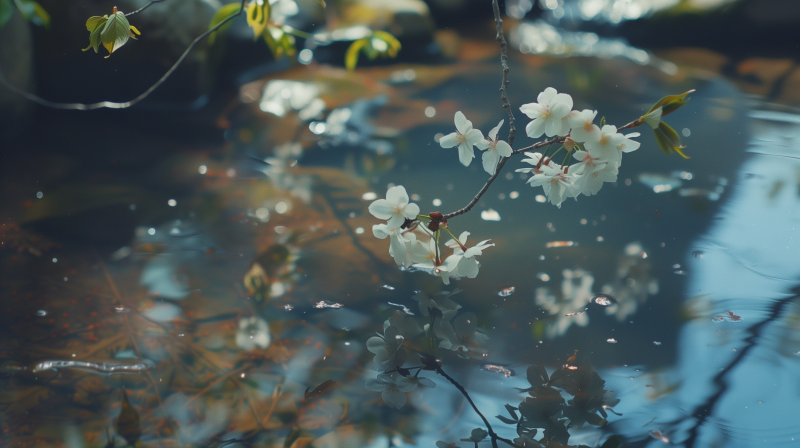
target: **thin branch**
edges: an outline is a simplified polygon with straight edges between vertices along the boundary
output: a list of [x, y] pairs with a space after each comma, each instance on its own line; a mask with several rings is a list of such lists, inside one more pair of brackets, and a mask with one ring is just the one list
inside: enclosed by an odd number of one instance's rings
[[538, 142], [530, 146], [517, 150], [513, 151], [512, 155], [517, 154], [536, 149], [539, 149], [546, 146], [557, 143], [563, 143], [567, 137], [557, 137], [551, 140], [547, 140], [540, 142]]
[[129, 16], [137, 14], [143, 11], [151, 6], [156, 3], [160, 3], [166, 0], [151, 0], [150, 2], [139, 9], [129, 13], [125, 14], [125, 16]]
[[[501, 94], [501, 100], [509, 118], [509, 128], [508, 143], [512, 148], [516, 133], [515, 122], [512, 107], [507, 95], [507, 88], [509, 84], [508, 76], [509, 72], [508, 62], [507, 43], [505, 39], [502, 27], [502, 19], [499, 8], [498, 0], [492, 0], [492, 4], [497, 33], [496, 39], [500, 47], [500, 60], [503, 71], [501, 86], [499, 90]], [[463, 208], [453, 212], [444, 215], [443, 219], [447, 219], [464, 214], [473, 208], [492, 183], [498, 177], [508, 158], [502, 158], [498, 164], [494, 173], [483, 187], [469, 203]]]
[[[246, 0], [242, 0], [239, 11], [223, 20], [218, 24], [196, 38], [167, 72], [154, 84], [144, 92], [130, 101], [124, 102], [116, 102], [104, 101], [96, 103], [87, 104], [81, 103], [59, 103], [50, 101], [42, 98], [36, 95], [22, 90], [10, 84], [6, 79], [0, 68], [0, 82], [14, 92], [24, 97], [29, 100], [44, 106], [56, 109], [67, 110], [93, 110], [102, 108], [121, 109], [129, 108], [144, 99], [164, 83], [185, 59], [197, 44], [232, 20], [243, 12]], [[144, 7], [134, 12], [138, 12], [149, 6], [149, 4]], [[161, 0], [153, 0], [150, 4], [154, 3]]]
[[435, 365], [436, 372], [446, 378], [452, 385], [458, 389], [467, 400], [474, 410], [483, 421], [492, 440], [493, 448], [497, 448], [497, 439], [511, 446], [516, 447], [518, 446], [511, 440], [501, 437], [494, 432], [492, 427], [486, 418], [477, 407], [464, 387], [454, 379], [447, 374], [440, 366]]

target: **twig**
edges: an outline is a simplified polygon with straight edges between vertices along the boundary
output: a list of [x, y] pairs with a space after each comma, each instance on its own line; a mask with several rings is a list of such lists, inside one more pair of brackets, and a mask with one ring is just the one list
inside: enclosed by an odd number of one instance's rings
[[[508, 143], [512, 148], [516, 131], [514, 117], [510, 102], [507, 95], [507, 88], [509, 84], [508, 75], [509, 74], [507, 46], [502, 27], [502, 19], [499, 8], [498, 0], [492, 0], [492, 4], [497, 33], [496, 39], [500, 47], [500, 60], [503, 71], [501, 86], [499, 90], [501, 94], [501, 100], [509, 118], [509, 128]], [[443, 216], [444, 220], [466, 213], [474, 207], [482, 196], [493, 182], [499, 175], [508, 158], [502, 158], [498, 164], [494, 174], [488, 179], [486, 183], [470, 202], [463, 208], [447, 214]]]
[[[193, 41], [180, 57], [166, 73], [154, 84], [144, 92], [130, 101], [124, 102], [119, 102], [103, 101], [89, 104], [79, 103], [59, 103], [50, 101], [28, 92], [22, 90], [10, 84], [6, 79], [3, 72], [0, 68], [0, 82], [14, 92], [38, 104], [55, 109], [68, 110], [93, 110], [102, 108], [119, 109], [129, 108], [144, 99], [164, 83], [185, 59], [195, 46], [211, 34], [219, 29], [225, 24], [232, 20], [243, 12], [246, 0], [242, 0], [239, 11], [223, 20], [213, 27], [193, 40]], [[138, 12], [149, 6], [149, 4], [134, 12]], [[156, 2], [161, 0], [152, 0], [151, 4]]]
[[129, 16], [137, 14], [143, 11], [153, 5], [153, 4], [165, 1], [166, 0], [151, 0], [150, 2], [137, 10], [134, 11], [129, 13], [125, 14], [125, 16]]
[[516, 447], [518, 446], [511, 440], [501, 437], [494, 432], [491, 425], [477, 407], [464, 387], [454, 379], [447, 374], [440, 366], [434, 364], [436, 372], [446, 378], [452, 385], [458, 389], [467, 400], [475, 411], [483, 421], [486, 426], [489, 436], [491, 437], [493, 448], [498, 448], [497, 439], [511, 446]]

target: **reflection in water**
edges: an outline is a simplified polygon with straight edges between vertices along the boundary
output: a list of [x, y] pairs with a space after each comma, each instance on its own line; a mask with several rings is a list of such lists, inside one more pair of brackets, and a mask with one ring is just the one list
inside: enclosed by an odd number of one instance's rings
[[615, 57], [623, 57], [641, 65], [652, 65], [667, 74], [673, 75], [677, 73], [677, 67], [672, 63], [656, 57], [644, 50], [630, 46], [622, 38], [603, 38], [592, 32], [572, 32], [557, 28], [541, 20], [531, 22], [522, 22], [510, 33], [509, 40], [510, 44], [524, 54], [542, 54], [560, 56], [586, 56], [607, 59]]
[[[800, 248], [800, 239], [796, 238], [796, 226], [800, 219], [800, 126], [795, 114], [757, 112], [748, 151], [755, 154], [742, 165], [732, 196], [707, 234], [698, 241], [689, 261], [688, 296], [702, 294], [690, 301], [694, 318], [681, 331], [678, 364], [670, 371], [657, 375], [658, 381], [678, 387], [651, 403], [642, 401], [645, 376], [633, 381], [620, 381], [624, 417], [615, 428], [630, 437], [637, 438], [656, 431], [668, 435], [672, 442], [694, 447], [709, 446], [743, 447], [762, 446], [796, 446], [800, 439], [795, 410], [797, 403], [797, 359], [794, 353], [800, 349], [798, 311], [800, 268], [796, 261]], [[791, 186], [775, 192], [776, 184]]]
[[646, 301], [648, 297], [658, 294], [658, 280], [652, 277], [650, 263], [646, 261], [647, 255], [640, 243], [636, 242], [627, 245], [618, 260], [614, 281], [604, 284], [601, 290], [602, 294], [597, 295], [593, 292], [594, 276], [590, 273], [581, 269], [565, 269], [562, 273], [563, 278], [559, 292], [555, 293], [548, 287], [540, 287], [536, 289], [535, 303], [550, 313], [546, 326], [546, 335], [551, 339], [565, 334], [571, 325], [585, 326], [590, 322], [586, 307], [590, 302], [605, 307], [606, 314], [615, 315], [618, 321], [622, 321], [635, 312], [640, 304]]

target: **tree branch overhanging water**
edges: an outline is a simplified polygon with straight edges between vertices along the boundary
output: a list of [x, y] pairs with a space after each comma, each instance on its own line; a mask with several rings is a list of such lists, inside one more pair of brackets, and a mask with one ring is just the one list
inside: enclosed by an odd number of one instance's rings
[[[102, 108], [119, 109], [124, 109], [132, 106], [143, 100], [164, 83], [181, 64], [195, 47], [210, 35], [218, 30], [223, 26], [237, 17], [242, 14], [247, 0], [242, 0], [239, 11], [224, 19], [216, 25], [194, 39], [192, 42], [168, 71], [143, 93], [129, 101], [125, 102], [121, 102], [103, 101], [95, 103], [62, 103], [50, 101], [39, 96], [23, 90], [11, 85], [5, 77], [1, 67], [0, 70], [0, 83], [4, 85], [12, 91], [20, 95], [33, 102], [49, 108], [65, 110], [93, 110]], [[131, 15], [142, 11], [153, 4], [165, 0], [153, 0], [138, 10], [125, 15]]]

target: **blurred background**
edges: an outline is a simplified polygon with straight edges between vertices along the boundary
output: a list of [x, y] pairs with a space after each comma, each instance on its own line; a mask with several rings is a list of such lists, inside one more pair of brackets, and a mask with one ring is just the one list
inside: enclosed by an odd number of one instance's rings
[[[501, 436], [516, 438], [515, 427], [492, 418], [525, 398], [527, 365], [542, 365], [551, 373], [578, 351], [586, 371], [595, 371], [620, 401], [608, 413], [606, 426], [569, 427], [569, 440], [545, 446], [601, 446], [613, 433], [622, 436], [622, 446], [795, 446], [800, 436], [793, 410], [799, 396], [800, 324], [797, 224], [800, 220], [800, 87], [799, 2], [791, 0], [513, 0], [500, 3], [509, 50], [509, 95], [520, 130], [529, 120], [517, 110], [549, 85], [574, 97], [576, 109], [593, 109], [617, 127], [639, 117], [661, 97], [695, 89], [691, 102], [666, 119], [682, 137], [689, 159], [662, 153], [648, 127], [640, 128], [642, 148], [626, 156], [618, 180], [595, 195], [553, 207], [514, 170], [522, 165], [514, 159], [471, 213], [450, 222], [454, 232], [471, 231], [470, 242], [490, 239], [497, 245], [483, 252], [480, 276], [443, 286], [439, 278], [417, 270], [398, 270], [388, 254], [388, 241], [373, 238], [367, 206], [391, 185], [403, 185], [423, 212], [450, 212], [464, 206], [487, 180], [479, 162], [461, 167], [455, 150], [442, 150], [436, 139], [453, 131], [453, 115], [460, 110], [485, 134], [502, 119], [501, 138], [508, 136], [508, 119], [499, 100], [501, 73], [491, 2], [484, 0], [365, 0], [349, 1], [279, 0], [270, 2], [282, 22], [313, 36], [296, 39], [297, 56], [277, 59], [240, 16], [211, 44], [203, 40], [168, 79], [147, 98], [128, 109], [63, 110], [38, 104], [19, 90], [53, 103], [125, 102], [154, 85], [228, 1], [165, 0], [128, 19], [143, 34], [109, 56], [88, 50], [87, 17], [145, 7], [146, 0], [38, 1], [49, 17], [48, 26], [22, 2], [0, 0], [0, 71], [0, 170], [0, 445], [70, 447], [149, 446], [435, 446], [436, 441], [457, 442], [483, 423], [445, 379], [427, 372], [438, 387], [408, 393], [408, 404], [395, 410], [363, 385], [377, 374], [365, 344], [396, 311], [421, 320], [415, 294], [463, 290], [452, 299], [478, 316], [479, 330], [489, 336], [487, 361], [467, 360], [440, 349], [445, 369], [462, 383]], [[403, 45], [396, 58], [360, 58], [356, 71], [345, 69], [345, 52], [364, 27], [391, 32]], [[508, 377], [486, 367], [486, 361], [514, 371]], [[518, 131], [515, 149], [535, 142]], [[602, 306], [591, 299], [601, 292], [614, 300]]]

